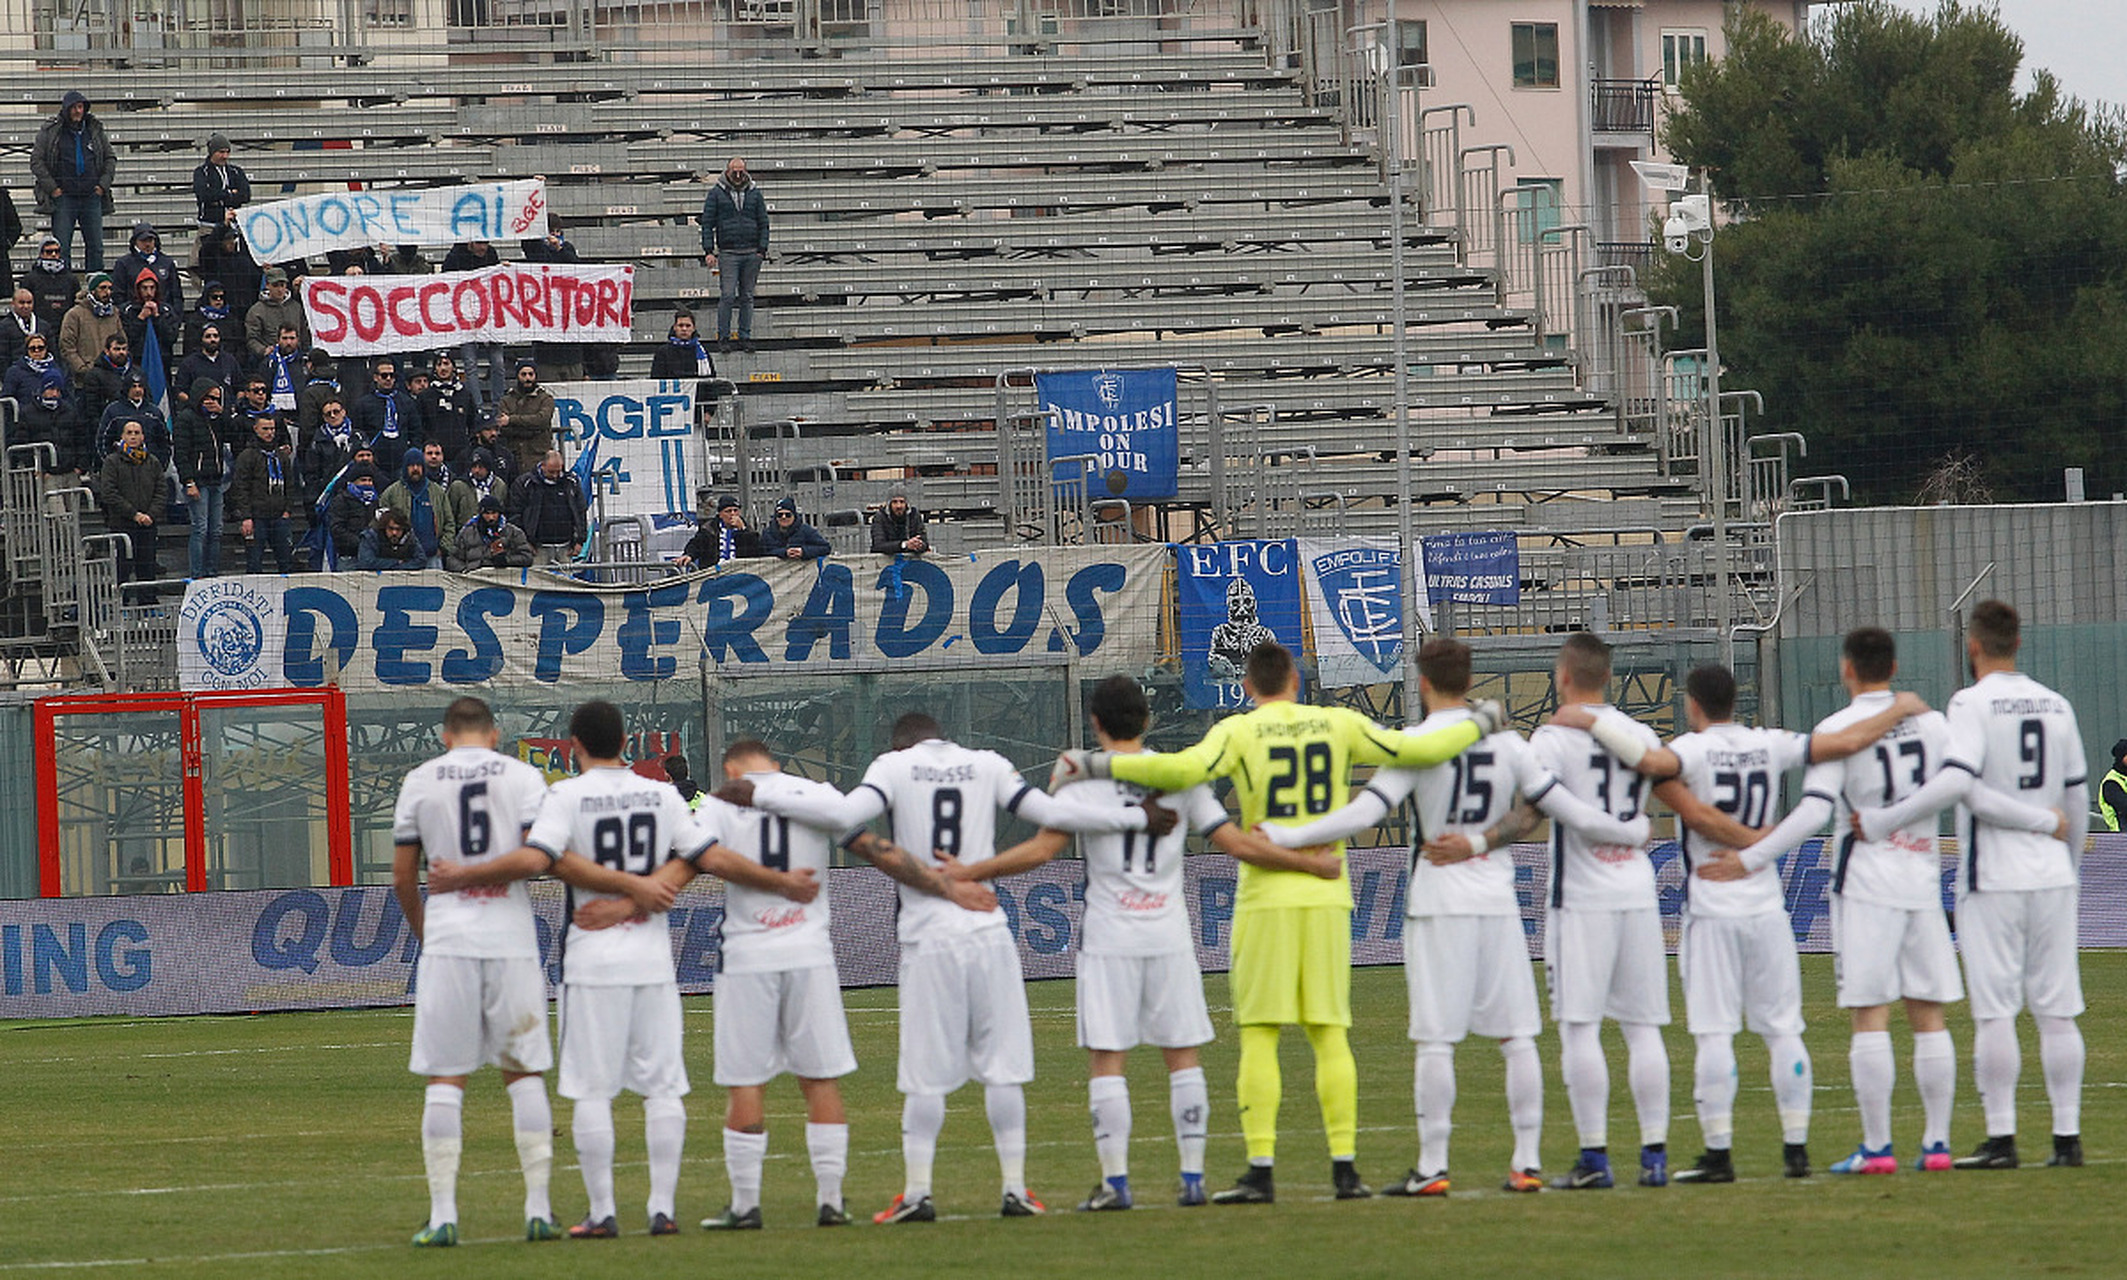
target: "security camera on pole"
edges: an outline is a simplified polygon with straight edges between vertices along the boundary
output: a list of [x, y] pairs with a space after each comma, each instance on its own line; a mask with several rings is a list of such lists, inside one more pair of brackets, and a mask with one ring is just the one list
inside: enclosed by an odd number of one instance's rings
[[[1715, 617], [1720, 659], [1724, 666], [1734, 667], [1730, 585], [1730, 561], [1727, 532], [1728, 462], [1720, 418], [1720, 361], [1717, 337], [1712, 248], [1714, 229], [1710, 172], [1700, 169], [1698, 192], [1673, 200], [1663, 226], [1663, 247], [1669, 251], [1701, 262], [1705, 324], [1706, 434], [1702, 451], [1707, 497], [1711, 510], [1715, 565]], [[1635, 160], [1631, 166], [1649, 188], [1669, 195], [1687, 190], [1690, 173], [1684, 166]]]

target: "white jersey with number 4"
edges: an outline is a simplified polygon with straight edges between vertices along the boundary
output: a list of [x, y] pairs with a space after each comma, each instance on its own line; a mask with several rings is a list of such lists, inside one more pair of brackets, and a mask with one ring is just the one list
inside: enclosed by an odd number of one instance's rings
[[[1155, 839], [1149, 832], [1127, 831], [1080, 835], [1078, 839], [1087, 879], [1080, 951], [1091, 954], [1145, 956], [1194, 951], [1184, 896], [1183, 858], [1189, 829], [1207, 834], [1230, 819], [1207, 783], [1160, 799], [1162, 806], [1179, 812], [1180, 820], [1169, 834]], [[1057, 794], [1077, 802], [1134, 808], [1151, 793], [1129, 783], [1102, 778], [1074, 783]]]
[[[696, 816], [721, 834], [721, 843], [744, 858], [773, 871], [813, 870], [822, 891], [811, 903], [798, 903], [777, 893], [727, 884], [725, 919], [722, 927], [721, 968], [726, 973], [786, 971], [834, 963], [826, 880], [833, 845], [827, 831], [759, 808], [743, 809], [706, 795]], [[756, 797], [804, 797], [815, 793], [838, 799], [840, 794], [827, 784], [774, 771], [748, 772]]]
[[[2032, 806], [2064, 809], [2067, 788], [2087, 782], [2086, 761], [2075, 713], [2062, 696], [2018, 671], [1995, 672], [1951, 696], [1945, 712], [1950, 736], [1943, 767], [1964, 769], [1981, 783]], [[2067, 888], [2079, 883], [2076, 862], [2065, 842], [2047, 834], [2007, 829], [1976, 822], [1968, 810], [1960, 810], [1961, 892]]]
[[[1421, 839], [1447, 834], [1478, 835], [1503, 819], [1513, 808], [1517, 794], [1534, 802], [1558, 783], [1539, 760], [1528, 742], [1510, 730], [1486, 737], [1447, 763], [1423, 770], [1383, 769], [1365, 786], [1392, 811], [1407, 796], [1414, 795]], [[1460, 862], [1440, 866], [1417, 856], [1413, 860], [1406, 900], [1408, 916], [1519, 915], [1512, 848], [1503, 847]], [[1458, 707], [1435, 712], [1408, 732], [1425, 733], [1471, 718], [1469, 709]]]
[[[1782, 775], [1808, 762], [1809, 735], [1724, 722], [1673, 740], [1668, 747], [1680, 759], [1680, 782], [1694, 797], [1744, 826], [1755, 829], [1767, 826], [1776, 807]], [[1695, 916], [1737, 917], [1784, 910], [1785, 902], [1781, 880], [1771, 864], [1737, 881], [1709, 881], [1692, 874], [1718, 844], [1690, 830], [1683, 826], [1680, 842], [1684, 874], [1685, 909]]]
[[[646, 876], [672, 856], [692, 856], [717, 837], [718, 828], [698, 824], [671, 783], [642, 777], [623, 766], [601, 766], [552, 786], [526, 842], [557, 860], [567, 851], [619, 872]], [[672, 982], [675, 976], [667, 918], [661, 915], [597, 930], [583, 930], [570, 923], [565, 939], [561, 980], [566, 984], [610, 986]], [[573, 889], [572, 897], [595, 902], [615, 896]]]
[[[1558, 822], [1552, 822], [1549, 902], [1552, 909], [1625, 910], [1658, 907], [1653, 867], [1644, 846], [1607, 844], [1592, 841]], [[1585, 731], [1547, 724], [1534, 732], [1530, 743], [1540, 762], [1574, 795], [1622, 821], [1630, 821], [1642, 811], [1647, 781], [1608, 752]], [[1624, 724], [1651, 749], [1661, 744], [1658, 735], [1609, 706], [1590, 707], [1594, 714]]]
[[[535, 819], [547, 790], [544, 776], [534, 767], [481, 746], [460, 746], [417, 767], [404, 778], [394, 810], [393, 835], [395, 843], [419, 845], [430, 861], [478, 863], [515, 851]], [[526, 883], [520, 879], [506, 885], [477, 886], [450, 893], [431, 894], [424, 909], [424, 954], [492, 959], [539, 957], [534, 916]]]

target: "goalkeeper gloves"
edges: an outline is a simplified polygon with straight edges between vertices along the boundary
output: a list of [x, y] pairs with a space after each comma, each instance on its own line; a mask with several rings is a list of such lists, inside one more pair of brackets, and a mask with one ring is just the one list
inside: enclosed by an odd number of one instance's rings
[[1091, 778], [1107, 778], [1111, 776], [1109, 764], [1113, 753], [1098, 750], [1070, 749], [1060, 753], [1052, 769], [1047, 789], [1052, 795], [1067, 784]]

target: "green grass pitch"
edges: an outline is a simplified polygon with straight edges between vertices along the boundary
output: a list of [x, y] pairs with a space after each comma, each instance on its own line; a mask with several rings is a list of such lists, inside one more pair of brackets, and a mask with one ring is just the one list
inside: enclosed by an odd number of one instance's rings
[[[1741, 1036], [1736, 1186], [1510, 1196], [1496, 1189], [1509, 1154], [1497, 1051], [1481, 1040], [1462, 1046], [1452, 1200], [1333, 1202], [1303, 1040], [1287, 1035], [1279, 1204], [1261, 1209], [1173, 1208], [1175, 1157], [1157, 1055], [1135, 1060], [1133, 1178], [1142, 1209], [1094, 1218], [1067, 1211], [1097, 1181], [1067, 982], [1032, 986], [1040, 1077], [1029, 1089], [1031, 1185], [1052, 1211], [1047, 1220], [998, 1221], [996, 1173], [977, 1087], [954, 1096], [937, 1169], [941, 1224], [881, 1230], [867, 1220], [899, 1187], [892, 991], [849, 993], [861, 1071], [846, 1084], [853, 1128], [848, 1203], [864, 1224], [836, 1232], [811, 1228], [811, 1184], [795, 1085], [772, 1088], [764, 1233], [733, 1238], [703, 1236], [690, 1224], [724, 1205], [720, 1094], [709, 1082], [710, 998], [688, 1000], [691, 1132], [679, 1196], [685, 1235], [656, 1241], [643, 1236], [640, 1108], [619, 1103], [621, 1241], [523, 1243], [519, 1183], [500, 1078], [484, 1072], [467, 1092], [459, 1248], [423, 1254], [406, 1245], [427, 1211], [418, 1137], [421, 1086], [404, 1070], [411, 1015], [401, 1010], [186, 1019], [0, 1023], [0, 1088], [9, 1130], [0, 1193], [0, 1271], [157, 1275], [589, 1277], [638, 1274], [919, 1276], [945, 1270], [994, 1274], [1612, 1276], [2117, 1276], [2127, 1272], [2117, 1235], [2127, 1106], [2127, 952], [2086, 953], [2089, 1059], [2083, 1125], [2089, 1168], [1840, 1179], [1820, 1171], [1856, 1143], [1843, 1018], [1832, 1005], [1828, 959], [1804, 959], [1817, 1087], [1812, 1180], [1783, 1180], [1761, 1044]], [[1415, 1151], [1401, 972], [1377, 967], [1356, 974], [1354, 1040], [1362, 1078], [1360, 1167], [1377, 1186], [1403, 1172]], [[1209, 1179], [1223, 1186], [1244, 1164], [1232, 1102], [1234, 1040], [1224, 1024], [1206, 1056], [1214, 1100]], [[1672, 1163], [1687, 1164], [1700, 1145], [1690, 1106], [1690, 1042], [1679, 1024], [1669, 1030], [1674, 1092]], [[1544, 1158], [1549, 1173], [1570, 1164], [1574, 1143], [1552, 1035], [1540, 1042], [1548, 1083]], [[2020, 1104], [2023, 1151], [2033, 1166], [2046, 1155], [2049, 1117], [2028, 1021]], [[1969, 1068], [1970, 1026], [1957, 1009], [1960, 1079], [1952, 1146], [1961, 1154], [1983, 1135]], [[1905, 1032], [1894, 1023], [1900, 1078], [1895, 1126], [1902, 1158], [1913, 1155], [1919, 1124]], [[556, 1213], [574, 1221], [585, 1203], [557, 1099]], [[1613, 1149], [1626, 1169], [1637, 1132], [1613, 1029]], [[1215, 1010], [1227, 996], [1222, 977], [1207, 986]]]

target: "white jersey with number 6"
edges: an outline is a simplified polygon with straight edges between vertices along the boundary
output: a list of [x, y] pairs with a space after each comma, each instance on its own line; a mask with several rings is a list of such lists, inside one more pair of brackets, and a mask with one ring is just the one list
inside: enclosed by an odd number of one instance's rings
[[[2075, 713], [2063, 697], [2021, 672], [2000, 670], [1951, 696], [1945, 712], [1950, 738], [1943, 766], [1970, 772], [1983, 784], [2036, 807], [2064, 809], [2066, 788], [2087, 782], [2086, 761]], [[2063, 889], [2078, 884], [2077, 864], [2065, 842], [2047, 834], [2007, 829], [1977, 822], [1967, 810], [1960, 811], [1962, 841], [1960, 891]]]
[[[785, 971], [834, 963], [826, 878], [833, 844], [827, 831], [759, 808], [742, 809], [707, 795], [696, 816], [723, 835], [721, 843], [743, 857], [773, 871], [813, 870], [822, 890], [812, 902], [800, 904], [777, 893], [727, 884], [725, 918], [722, 928], [721, 969], [728, 973]], [[747, 773], [758, 797], [821, 795], [838, 799], [840, 794], [828, 784], [773, 771]]]
[[[1680, 781], [1692, 795], [1743, 826], [1756, 829], [1767, 827], [1778, 797], [1782, 775], [1807, 763], [1810, 739], [1805, 734], [1723, 722], [1673, 740], [1668, 748], [1680, 759]], [[1770, 864], [1737, 881], [1709, 881], [1692, 874], [1717, 844], [1683, 826], [1680, 842], [1684, 874], [1685, 910], [1696, 916], [1747, 916], [1785, 909], [1783, 888], [1776, 870]]]
[[[417, 767], [403, 781], [394, 811], [393, 841], [420, 846], [429, 860], [478, 863], [515, 851], [535, 819], [547, 790], [544, 776], [534, 767], [481, 746], [460, 746]], [[495, 959], [538, 957], [534, 917], [525, 881], [431, 895], [425, 905], [424, 954]]]
[[[1147, 832], [1129, 831], [1081, 835], [1078, 840], [1087, 879], [1080, 951], [1091, 954], [1143, 956], [1185, 952], [1194, 955], [1184, 895], [1183, 863], [1188, 830], [1208, 833], [1230, 820], [1207, 783], [1161, 799], [1162, 806], [1178, 811], [1182, 818], [1170, 833], [1156, 839]], [[1130, 783], [1103, 779], [1077, 782], [1057, 793], [1074, 801], [1118, 807], [1134, 807], [1151, 793]]]
[[[1593, 842], [1561, 823], [1552, 823], [1549, 904], [1554, 909], [1626, 910], [1659, 906], [1653, 869], [1644, 847]], [[1602, 748], [1586, 731], [1546, 724], [1535, 731], [1530, 740], [1538, 759], [1573, 794], [1623, 822], [1638, 816], [1644, 806], [1645, 779]], [[1661, 745], [1657, 734], [1608, 706], [1591, 707], [1594, 714], [1624, 723], [1651, 748]]]
[[[717, 837], [717, 828], [699, 825], [672, 784], [644, 777], [623, 766], [601, 766], [553, 785], [526, 842], [557, 860], [567, 851], [618, 871], [647, 876], [671, 856], [692, 856]], [[674, 981], [674, 971], [667, 919], [662, 915], [598, 930], [585, 931], [571, 923], [566, 934], [561, 981], [575, 985], [636, 985]], [[615, 895], [574, 890], [585, 902], [606, 899]]]

